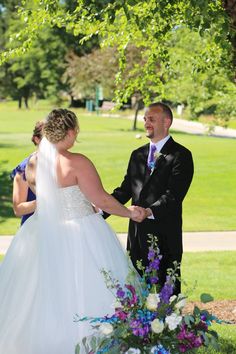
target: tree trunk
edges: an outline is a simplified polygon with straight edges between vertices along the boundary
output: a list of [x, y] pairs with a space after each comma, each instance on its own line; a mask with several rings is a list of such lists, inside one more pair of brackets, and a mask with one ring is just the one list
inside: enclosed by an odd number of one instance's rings
[[25, 96], [24, 98], [25, 108], [28, 109], [29, 109], [28, 102], [29, 96]]
[[139, 110], [143, 108], [143, 103], [142, 98], [141, 98], [137, 99], [137, 100], [134, 107], [135, 107], [135, 114], [133, 123], [133, 127], [132, 129], [134, 132], [137, 128], [137, 122], [138, 114]]
[[18, 100], [18, 108], [21, 109], [22, 105], [22, 97], [20, 96]]
[[133, 127], [132, 129], [134, 132], [137, 128], [137, 119], [139, 110], [139, 106], [137, 102], [135, 110], [135, 114], [133, 123]]

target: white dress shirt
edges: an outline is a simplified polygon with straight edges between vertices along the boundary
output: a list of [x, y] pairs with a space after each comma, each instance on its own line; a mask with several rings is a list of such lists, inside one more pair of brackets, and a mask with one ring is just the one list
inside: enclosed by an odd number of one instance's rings
[[156, 147], [156, 151], [159, 152], [160, 152], [162, 148], [169, 139], [170, 137], [170, 135], [167, 136], [161, 140], [156, 143], [154, 143], [150, 141], [149, 153], [150, 155], [151, 145], [155, 145]]

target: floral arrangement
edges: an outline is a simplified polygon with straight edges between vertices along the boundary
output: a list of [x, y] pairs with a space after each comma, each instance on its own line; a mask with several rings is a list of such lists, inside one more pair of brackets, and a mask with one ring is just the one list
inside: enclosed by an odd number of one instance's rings
[[[216, 332], [210, 329], [212, 321], [222, 322], [205, 310], [202, 311], [196, 306], [192, 314], [183, 314], [183, 309], [186, 303], [186, 297], [181, 294], [177, 296], [173, 294], [174, 285], [176, 280], [176, 270], [179, 265], [175, 262], [174, 269], [169, 270], [164, 286], [162, 288], [158, 283], [158, 272], [162, 256], [160, 255], [156, 238], [150, 235], [150, 244], [148, 256], [149, 264], [145, 269], [140, 262], [137, 265], [144, 275], [137, 282], [137, 278], [132, 271], [129, 275], [127, 284], [122, 287], [117, 280], [113, 279], [111, 274], [105, 270], [102, 271], [105, 277], [107, 287], [113, 291], [116, 299], [114, 306], [114, 313], [110, 316], [106, 316], [99, 318], [81, 318], [77, 317], [77, 321], [90, 321], [94, 329], [94, 335], [84, 338], [82, 342], [76, 346], [76, 354], [79, 354], [82, 347], [85, 352], [91, 354], [100, 354], [104, 353], [115, 354], [121, 353], [130, 354], [152, 353], [153, 354], [173, 354], [191, 352], [202, 346], [207, 347], [211, 345], [218, 350], [218, 345], [217, 341], [218, 337]], [[212, 300], [211, 295], [201, 296], [202, 302], [207, 302]]]

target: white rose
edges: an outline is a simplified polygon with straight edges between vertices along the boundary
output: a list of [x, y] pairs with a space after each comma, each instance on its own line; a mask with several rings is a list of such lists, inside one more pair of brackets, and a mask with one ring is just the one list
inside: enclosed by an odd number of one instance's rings
[[102, 323], [99, 328], [99, 330], [102, 334], [106, 335], [110, 335], [113, 331], [113, 326], [109, 323]]
[[141, 354], [141, 353], [140, 349], [133, 348], [129, 348], [129, 350], [124, 353], [127, 354]]
[[154, 319], [151, 323], [151, 327], [153, 332], [157, 334], [162, 332], [164, 328], [164, 323], [158, 319]]
[[159, 294], [149, 294], [146, 301], [146, 305], [147, 309], [151, 311], [155, 311], [157, 308], [157, 306], [160, 301], [160, 299]]
[[177, 299], [177, 296], [176, 295], [172, 295], [169, 300], [169, 303], [171, 303]]
[[179, 294], [178, 299], [178, 301], [175, 306], [178, 310], [179, 309], [183, 308], [186, 304], [186, 298], [183, 296], [185, 295]]
[[165, 321], [168, 326], [170, 330], [172, 330], [176, 329], [179, 324], [180, 324], [182, 320], [182, 316], [178, 316], [177, 314], [173, 313], [171, 315], [166, 317]]

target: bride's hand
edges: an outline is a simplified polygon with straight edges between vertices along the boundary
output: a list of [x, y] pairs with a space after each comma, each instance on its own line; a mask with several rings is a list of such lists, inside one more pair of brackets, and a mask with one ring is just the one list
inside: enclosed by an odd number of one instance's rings
[[130, 217], [133, 221], [137, 222], [141, 222], [145, 219], [147, 215], [146, 214], [146, 210], [144, 208], [136, 206], [131, 206], [127, 208], [131, 211], [131, 217]]

